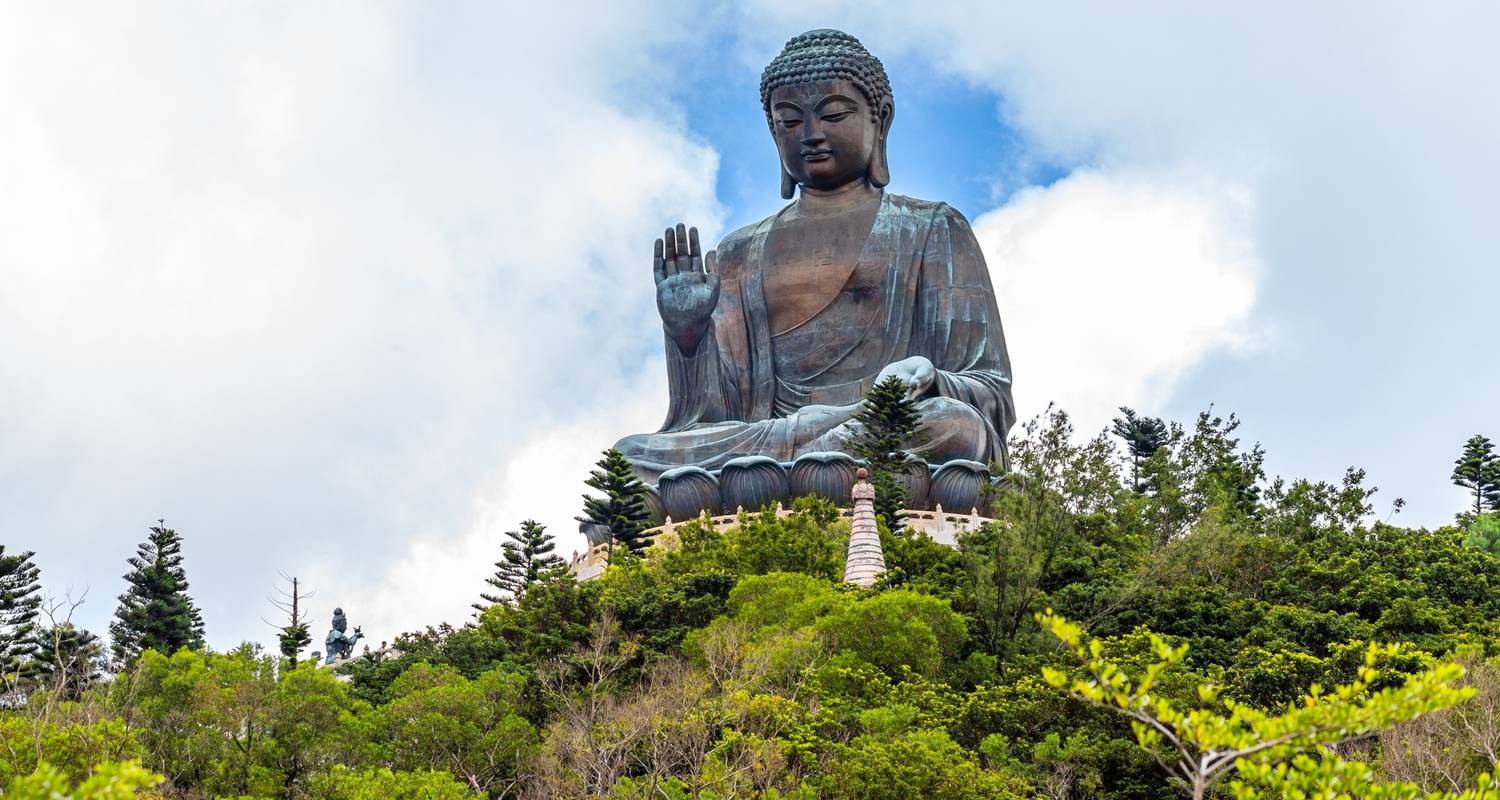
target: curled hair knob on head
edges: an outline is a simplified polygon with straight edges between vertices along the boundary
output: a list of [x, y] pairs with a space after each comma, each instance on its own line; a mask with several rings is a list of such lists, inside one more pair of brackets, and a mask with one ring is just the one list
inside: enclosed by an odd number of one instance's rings
[[871, 107], [873, 114], [878, 114], [882, 101], [892, 99], [891, 87], [882, 63], [866, 49], [858, 39], [844, 32], [828, 29], [820, 29], [806, 32], [789, 40], [783, 49], [763, 71], [761, 82], [761, 97], [769, 125], [774, 125], [770, 110], [770, 95], [776, 88], [819, 80], [846, 79], [855, 84]]

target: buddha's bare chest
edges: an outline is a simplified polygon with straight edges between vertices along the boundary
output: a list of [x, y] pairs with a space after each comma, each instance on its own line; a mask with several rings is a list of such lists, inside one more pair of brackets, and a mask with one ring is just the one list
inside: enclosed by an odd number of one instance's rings
[[833, 219], [797, 220], [778, 223], [770, 238], [764, 264], [764, 289], [772, 335], [785, 332], [801, 324], [829, 305], [839, 293], [860, 280], [855, 266], [868, 238], [872, 214]]

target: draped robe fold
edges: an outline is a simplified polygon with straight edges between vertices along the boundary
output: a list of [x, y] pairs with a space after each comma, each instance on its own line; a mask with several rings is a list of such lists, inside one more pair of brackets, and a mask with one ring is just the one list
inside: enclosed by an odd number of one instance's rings
[[912, 450], [933, 463], [956, 458], [1005, 462], [1005, 436], [1014, 421], [1010, 366], [994, 292], [981, 250], [965, 218], [948, 205], [885, 193], [863, 249], [839, 292], [815, 315], [790, 330], [772, 336], [763, 284], [768, 240], [781, 213], [730, 234], [717, 250], [722, 292], [711, 325], [691, 354], [666, 337], [670, 406], [660, 432], [626, 437], [617, 446], [648, 481], [669, 469], [689, 464], [714, 470], [738, 455], [765, 455], [787, 462], [808, 451], [839, 450], [860, 427], [852, 417], [883, 366], [913, 356], [926, 356], [938, 370], [931, 390], [918, 402], [923, 421]]

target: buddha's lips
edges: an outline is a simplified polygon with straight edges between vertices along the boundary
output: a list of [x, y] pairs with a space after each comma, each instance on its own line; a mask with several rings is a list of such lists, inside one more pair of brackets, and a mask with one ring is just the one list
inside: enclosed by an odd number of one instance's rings
[[826, 149], [822, 150], [810, 151], [800, 154], [805, 161], [819, 161], [826, 160], [832, 156], [832, 151]]

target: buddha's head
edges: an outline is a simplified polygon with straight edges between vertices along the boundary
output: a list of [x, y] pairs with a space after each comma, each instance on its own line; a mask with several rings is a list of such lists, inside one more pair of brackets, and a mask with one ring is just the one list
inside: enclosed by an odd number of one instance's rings
[[332, 623], [332, 627], [339, 632], [345, 631], [347, 624], [347, 620], [341, 608], [335, 608]]
[[856, 38], [840, 31], [823, 29], [806, 32], [790, 40], [762, 73], [761, 97], [782, 163], [782, 196], [791, 199], [797, 185], [819, 190], [833, 190], [863, 179], [880, 188], [890, 181], [885, 147], [895, 109], [889, 82], [883, 66]]

